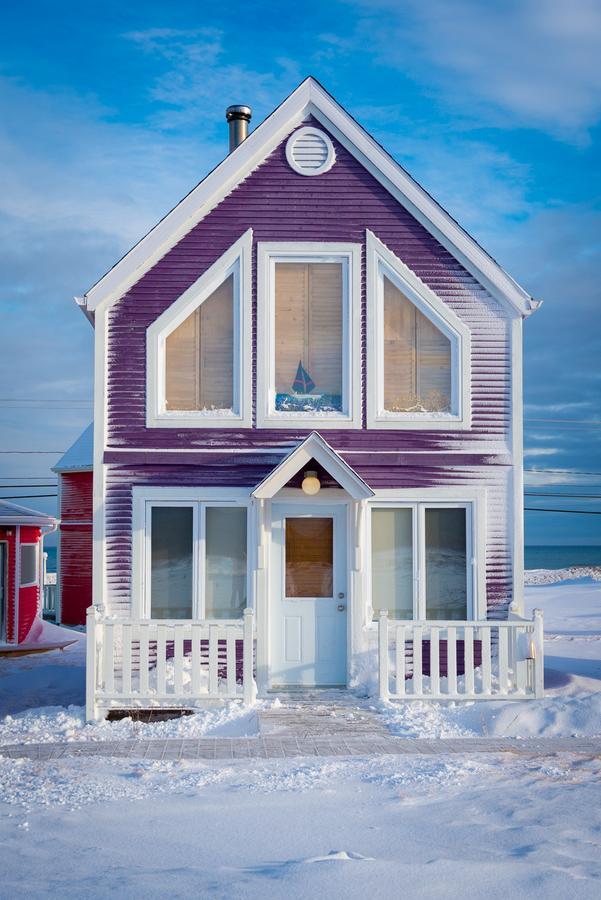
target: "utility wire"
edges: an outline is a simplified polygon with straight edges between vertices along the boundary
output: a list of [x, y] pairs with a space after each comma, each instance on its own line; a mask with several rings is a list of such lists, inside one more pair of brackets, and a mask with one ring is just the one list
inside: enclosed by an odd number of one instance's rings
[[39, 488], [56, 487], [58, 482], [46, 483], [35, 483], [31, 482], [29, 483], [22, 483], [4, 484], [0, 484], [0, 489], [28, 488]]
[[9, 497], [0, 497], [0, 500], [36, 500], [41, 497], [58, 497], [58, 494], [13, 494]]
[[532, 508], [524, 507], [525, 511], [545, 512], [558, 513], [578, 514], [591, 515], [601, 515], [601, 510], [597, 511], [591, 510], [570, 510], [562, 509], [540, 508]]

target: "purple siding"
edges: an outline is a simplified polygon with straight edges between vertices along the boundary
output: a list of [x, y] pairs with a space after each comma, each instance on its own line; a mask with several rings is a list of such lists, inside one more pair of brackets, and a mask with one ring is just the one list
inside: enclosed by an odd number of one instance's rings
[[[254, 241], [292, 240], [354, 242], [365, 245], [365, 231], [368, 227], [416, 273], [469, 327], [472, 337], [472, 428], [468, 432], [371, 430], [365, 428], [365, 398], [362, 430], [323, 430], [324, 437], [372, 487], [429, 487], [443, 485], [486, 485], [488, 489], [487, 530], [487, 588], [490, 613], [500, 615], [511, 596], [511, 553], [507, 512], [511, 486], [510, 427], [510, 323], [506, 311], [475, 280], [333, 137], [338, 161], [328, 173], [311, 179], [294, 173], [286, 163], [284, 143], [117, 302], [109, 316], [107, 403], [106, 579], [110, 612], [127, 612], [130, 601], [131, 530], [131, 488], [134, 484], [255, 486], [278, 462], [284, 449], [292, 446], [308, 432], [300, 429], [145, 429], [146, 328], [251, 226]], [[253, 388], [256, 382], [256, 252], [253, 261]], [[365, 325], [365, 276], [363, 272], [362, 320]], [[363, 333], [362, 369], [365, 387], [365, 337]], [[197, 453], [177, 453], [197, 447]], [[260, 451], [232, 454], [232, 450]]]

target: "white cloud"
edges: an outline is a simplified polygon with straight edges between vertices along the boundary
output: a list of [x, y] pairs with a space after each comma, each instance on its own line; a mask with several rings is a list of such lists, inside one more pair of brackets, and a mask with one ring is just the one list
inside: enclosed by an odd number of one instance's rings
[[127, 33], [123, 36], [149, 55], [164, 61], [165, 69], [153, 83], [150, 95], [163, 106], [154, 116], [152, 122], [162, 128], [171, 129], [198, 123], [211, 135], [217, 126], [225, 133], [224, 113], [227, 106], [236, 103], [250, 104], [257, 119], [269, 114], [302, 79], [297, 63], [287, 57], [275, 56], [266, 70], [260, 70], [241, 64], [229, 61], [222, 33], [214, 28], [187, 29], [159, 29], [155, 28]]
[[477, 105], [478, 114], [487, 118], [500, 113], [510, 118], [511, 123], [538, 127], [571, 140], [580, 140], [601, 115], [601, 5], [595, 0], [512, 0], [502, 3], [484, 3], [479, 0], [403, 0], [348, 0], [361, 9], [365, 20], [359, 34], [365, 45], [374, 47], [379, 62], [415, 75], [455, 106], [467, 110]]
[[559, 448], [541, 447], [532, 447], [530, 448], [524, 448], [524, 457], [540, 457], [553, 456], [558, 454], [562, 452]]

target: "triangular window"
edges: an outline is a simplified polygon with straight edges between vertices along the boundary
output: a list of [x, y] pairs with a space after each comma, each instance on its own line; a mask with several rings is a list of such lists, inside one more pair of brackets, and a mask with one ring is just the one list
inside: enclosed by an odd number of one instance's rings
[[383, 343], [384, 361], [383, 398], [385, 412], [436, 412], [451, 413], [452, 375], [452, 349], [450, 339], [406, 297], [388, 277], [383, 275], [383, 308], [384, 328]]
[[165, 407], [167, 411], [234, 411], [234, 275], [232, 272], [165, 340]]
[[147, 333], [148, 371], [148, 403], [147, 424], [152, 427], [251, 427], [250, 363], [251, 357], [251, 268], [252, 234], [250, 229], [150, 326]]
[[470, 410], [470, 331], [448, 305], [438, 297], [373, 234], [367, 231], [368, 333], [368, 425], [372, 427], [393, 428], [469, 428]]

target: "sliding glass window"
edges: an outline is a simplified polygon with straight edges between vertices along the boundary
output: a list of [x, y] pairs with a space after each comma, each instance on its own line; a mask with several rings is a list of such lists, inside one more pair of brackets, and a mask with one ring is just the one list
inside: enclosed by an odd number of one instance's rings
[[388, 505], [376, 506], [371, 510], [371, 603], [374, 619], [378, 619], [382, 610], [386, 609], [391, 619], [440, 620], [465, 620], [473, 616], [471, 504], [438, 505], [422, 503], [414, 503], [401, 506]]

